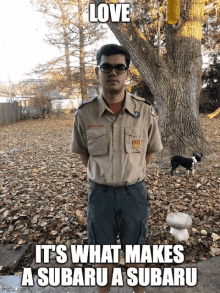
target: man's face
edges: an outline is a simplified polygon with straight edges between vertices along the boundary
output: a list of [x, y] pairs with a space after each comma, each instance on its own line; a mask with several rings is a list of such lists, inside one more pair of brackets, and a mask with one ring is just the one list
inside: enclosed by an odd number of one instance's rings
[[[109, 73], [102, 72], [100, 68], [96, 68], [96, 73], [99, 79], [100, 83], [100, 84], [104, 92], [108, 92], [110, 94], [115, 94], [119, 93], [124, 90], [124, 88], [125, 82], [128, 76], [128, 70], [127, 70], [123, 73], [116, 73], [115, 69], [114, 69]], [[112, 55], [108, 56], [102, 55], [100, 65], [98, 66], [107, 65], [115, 66], [118, 65], [123, 65], [127, 68], [125, 56], [120, 54], [115, 54], [117, 55]]]

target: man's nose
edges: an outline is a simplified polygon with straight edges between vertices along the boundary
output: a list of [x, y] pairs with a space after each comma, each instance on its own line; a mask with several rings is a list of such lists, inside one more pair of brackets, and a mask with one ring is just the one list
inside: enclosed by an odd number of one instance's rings
[[117, 75], [116, 70], [115, 72], [115, 68], [112, 68], [111, 73], [110, 71], [109, 75]]

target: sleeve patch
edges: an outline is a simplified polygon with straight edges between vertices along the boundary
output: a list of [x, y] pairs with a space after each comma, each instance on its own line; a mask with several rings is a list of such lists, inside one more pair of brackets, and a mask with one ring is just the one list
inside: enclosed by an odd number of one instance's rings
[[151, 113], [154, 118], [156, 116], [156, 112], [152, 106], [151, 109]]

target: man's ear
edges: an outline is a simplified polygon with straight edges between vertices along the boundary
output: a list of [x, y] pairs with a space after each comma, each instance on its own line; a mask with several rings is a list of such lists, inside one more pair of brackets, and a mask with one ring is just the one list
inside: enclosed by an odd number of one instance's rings
[[98, 73], [99, 69], [97, 66], [95, 69], [96, 76], [99, 78], [99, 77]]

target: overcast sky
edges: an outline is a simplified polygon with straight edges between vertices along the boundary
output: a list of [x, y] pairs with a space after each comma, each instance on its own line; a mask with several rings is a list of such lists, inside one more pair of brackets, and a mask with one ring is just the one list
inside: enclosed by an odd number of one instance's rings
[[0, 35], [1, 44], [0, 65], [0, 82], [7, 82], [10, 75], [10, 78], [13, 83], [25, 78], [24, 72], [29, 72], [33, 67], [39, 63], [43, 63], [50, 59], [51, 57], [56, 55], [59, 51], [51, 46], [47, 45], [43, 40], [47, 31], [47, 27], [44, 23], [44, 19], [42, 14], [35, 11], [29, 0], [0, 0], [0, 28], [1, 26]]

